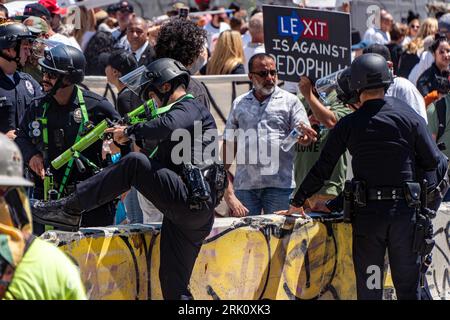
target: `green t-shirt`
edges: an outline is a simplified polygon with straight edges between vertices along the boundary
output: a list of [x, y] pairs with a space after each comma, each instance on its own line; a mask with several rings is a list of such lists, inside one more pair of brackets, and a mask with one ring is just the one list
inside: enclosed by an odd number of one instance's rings
[[[450, 94], [448, 94], [444, 97], [446, 104], [446, 118], [445, 120], [446, 126], [443, 134], [437, 142], [438, 143], [444, 142], [446, 145], [446, 150], [442, 151], [446, 156], [450, 158]], [[428, 123], [428, 127], [431, 133], [436, 136], [438, 132], [438, 117], [437, 112], [435, 106], [435, 102], [428, 107], [427, 111]]]
[[15, 272], [11, 283], [3, 299], [10, 300], [14, 299], [19, 300], [87, 300], [86, 296], [83, 284], [82, 284], [79, 271], [73, 262], [59, 249], [53, 245], [37, 238], [33, 242], [19, 264]]
[[[323, 147], [327, 139], [329, 131], [326, 127], [322, 127], [320, 139], [318, 141], [306, 147], [296, 144], [295, 164], [295, 175], [296, 189], [300, 186], [303, 180], [306, 176], [319, 157]], [[324, 185], [318, 193], [320, 194], [336, 196], [343, 190], [346, 174], [347, 163], [345, 155], [340, 157], [340, 158], [331, 176], [330, 180], [325, 181]], [[335, 103], [330, 106], [330, 110], [335, 114], [337, 121], [352, 112], [352, 110], [340, 103]]]

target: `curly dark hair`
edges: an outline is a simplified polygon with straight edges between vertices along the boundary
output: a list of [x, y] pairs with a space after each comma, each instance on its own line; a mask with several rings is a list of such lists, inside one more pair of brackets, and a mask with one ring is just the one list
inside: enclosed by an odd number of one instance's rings
[[182, 18], [177, 17], [162, 25], [158, 35], [155, 47], [156, 58], [171, 58], [180, 61], [183, 65], [188, 66], [194, 62], [202, 51], [205, 44], [207, 32], [198, 26], [192, 21]]

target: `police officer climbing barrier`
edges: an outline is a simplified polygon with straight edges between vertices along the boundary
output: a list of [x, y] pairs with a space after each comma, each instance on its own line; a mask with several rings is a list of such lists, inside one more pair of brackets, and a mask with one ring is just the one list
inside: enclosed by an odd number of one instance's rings
[[[173, 131], [181, 128], [187, 130], [191, 138], [195, 137], [194, 122], [200, 121], [202, 135], [208, 130], [217, 128], [215, 122], [211, 114], [199, 100], [187, 95], [186, 90], [190, 77], [184, 66], [175, 60], [162, 58], [145, 67], [139, 75], [135, 74], [130, 75], [123, 80], [129, 88], [139, 94], [145, 101], [151, 98], [157, 106], [172, 105], [169, 111], [154, 119], [141, 123], [126, 126], [120, 125], [107, 129], [105, 133], [112, 133], [115, 141], [121, 148], [122, 157], [120, 161], [102, 170], [99, 174], [78, 184], [73, 194], [55, 201], [37, 202], [33, 205], [33, 215], [41, 220], [71, 226], [77, 226], [81, 218], [90, 210], [110, 201], [133, 186], [159, 209], [164, 215], [161, 233], [161, 261], [159, 274], [164, 299], [190, 298], [188, 284], [195, 261], [203, 241], [210, 233], [214, 219], [214, 208], [219, 202], [226, 184], [226, 176], [222, 165], [211, 163], [211, 159], [197, 159], [196, 156], [201, 150], [195, 150], [193, 138], [189, 143], [190, 159], [188, 163], [176, 163], [172, 157], [172, 151], [179, 142], [170, 140]], [[153, 158], [138, 152], [128, 152], [132, 140], [146, 149], [159, 148]], [[212, 140], [202, 142], [202, 151]]]

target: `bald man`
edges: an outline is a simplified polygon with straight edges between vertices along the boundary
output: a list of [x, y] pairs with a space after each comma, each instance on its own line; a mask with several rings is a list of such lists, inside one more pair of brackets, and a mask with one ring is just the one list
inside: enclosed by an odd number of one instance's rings
[[368, 29], [364, 35], [364, 40], [372, 44], [376, 43], [377, 44], [385, 45], [391, 42], [390, 34], [393, 24], [393, 16], [384, 9], [380, 11], [380, 21], [379, 25], [380, 26], [376, 25]]
[[264, 40], [263, 16], [262, 13], [257, 13], [252, 16], [249, 22], [249, 32], [251, 36], [251, 41], [247, 44], [244, 47], [245, 64], [244, 65], [247, 74], [248, 72], [248, 63], [251, 57], [256, 54], [261, 53], [265, 53]]
[[150, 63], [154, 60], [155, 54], [153, 47], [150, 44], [148, 40], [148, 24], [146, 20], [140, 17], [133, 17], [127, 27], [127, 39], [130, 45], [130, 50], [133, 54], [138, 62], [139, 66], [151, 64]]

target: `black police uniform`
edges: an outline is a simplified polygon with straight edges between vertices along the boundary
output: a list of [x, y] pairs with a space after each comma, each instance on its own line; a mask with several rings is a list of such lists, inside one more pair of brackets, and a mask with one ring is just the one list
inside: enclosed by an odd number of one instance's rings
[[11, 130], [15, 130], [18, 128], [27, 108], [28, 108], [34, 98], [42, 96], [41, 86], [28, 74], [20, 72], [15, 72], [13, 76], [14, 82], [0, 69], [0, 132], [5, 133]]
[[[416, 181], [416, 166], [427, 172], [436, 169], [439, 158], [439, 152], [428, 131], [424, 120], [411, 108], [393, 106], [383, 100], [371, 100], [365, 102], [358, 110], [340, 120], [330, 134], [319, 159], [304, 180], [294, 198], [292, 203], [301, 203], [321, 188], [325, 180], [329, 178], [340, 156], [348, 149], [352, 157], [352, 166], [355, 179], [365, 181], [368, 190], [376, 190], [382, 187], [403, 188], [406, 182]], [[357, 209], [353, 222], [353, 255], [357, 284], [358, 299], [382, 299], [382, 289], [369, 289], [366, 282], [372, 274], [369, 266], [379, 266], [383, 272], [385, 251], [387, 247], [392, 275], [398, 299], [418, 299], [418, 294], [420, 258], [412, 251], [413, 235], [415, 224], [415, 209], [409, 207], [403, 197], [400, 199], [367, 201], [367, 206]]]
[[[190, 296], [187, 287], [195, 262], [203, 241], [210, 233], [214, 220], [215, 192], [211, 192], [212, 197], [207, 201], [207, 205], [200, 211], [191, 211], [188, 202], [188, 190], [181, 177], [182, 173], [182, 166], [174, 163], [171, 158], [172, 149], [177, 145], [178, 141], [171, 141], [171, 133], [177, 129], [185, 129], [189, 132], [190, 137], [194, 137], [194, 121], [201, 121], [203, 134], [208, 129], [216, 129], [216, 124], [211, 114], [198, 99], [188, 99], [175, 103], [169, 112], [158, 118], [142, 124], [135, 125], [132, 132], [137, 139], [146, 138], [146, 145], [159, 145], [155, 159], [150, 159], [142, 153], [131, 152], [115, 164], [105, 169], [99, 174], [77, 185], [76, 192], [82, 208], [89, 211], [110, 201], [122, 193], [134, 187], [149, 200], [163, 213], [164, 217], [162, 225], [160, 246], [161, 250], [159, 275], [164, 299], [180, 299], [181, 295]], [[192, 163], [194, 163], [194, 139], [191, 139]], [[207, 146], [209, 142], [203, 142], [203, 148]]]
[[[25, 163], [29, 163], [30, 159], [35, 155], [42, 152], [42, 135], [37, 139], [33, 139], [31, 124], [43, 115], [45, 101], [48, 101], [49, 105], [46, 115], [48, 122], [48, 163], [56, 158], [75, 143], [81, 121], [80, 116], [81, 115], [79, 102], [77, 96], [77, 89], [76, 85], [69, 104], [64, 106], [59, 105], [53, 97], [47, 97], [37, 100], [32, 107], [28, 109], [20, 126], [20, 130], [16, 142], [19, 146], [22, 152]], [[81, 89], [82, 91], [89, 120], [94, 126], [106, 118], [113, 120], [117, 120], [121, 118], [112, 105], [104, 98], [92, 92]], [[93, 212], [82, 220], [82, 226], [105, 226], [113, 224], [115, 211], [112, 203], [108, 203]], [[85, 163], [86, 171], [83, 173], [79, 172], [76, 165], [73, 165], [72, 169], [66, 184], [67, 188], [65, 194], [70, 194], [73, 190], [76, 183], [90, 177], [94, 174], [94, 170]], [[101, 139], [81, 153], [99, 167], [102, 167], [102, 159], [101, 157], [102, 145]], [[34, 199], [43, 199], [43, 183], [41, 178], [34, 174], [35, 187], [34, 194]], [[67, 165], [57, 170], [50, 166], [55, 180], [58, 184], [62, 181]]]

